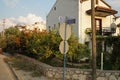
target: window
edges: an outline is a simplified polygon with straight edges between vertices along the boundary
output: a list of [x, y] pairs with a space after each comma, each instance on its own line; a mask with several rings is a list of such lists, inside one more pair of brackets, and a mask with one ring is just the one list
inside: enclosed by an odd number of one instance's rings
[[59, 28], [60, 27], [60, 23], [58, 23]]
[[51, 27], [49, 25], [48, 30], [51, 31]]
[[89, 42], [85, 42], [85, 45], [88, 46], [89, 46]]
[[96, 34], [101, 35], [102, 35], [102, 20], [100, 19], [95, 19], [96, 32]]
[[55, 30], [56, 29], [56, 25], [55, 23], [53, 29]]
[[55, 12], [56, 11], [56, 7], [54, 7]]

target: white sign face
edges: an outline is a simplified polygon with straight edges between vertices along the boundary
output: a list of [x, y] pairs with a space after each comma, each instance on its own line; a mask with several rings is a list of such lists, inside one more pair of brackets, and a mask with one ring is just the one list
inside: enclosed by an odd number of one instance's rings
[[[66, 23], [62, 23], [60, 26], [59, 32], [62, 39], [64, 40], [68, 40], [70, 38], [71, 34], [71, 27], [70, 26], [65, 24]], [[65, 29], [65, 27], [66, 27], [66, 28]]]
[[[67, 41], [62, 41], [60, 44], [59, 49], [62, 54], [67, 53], [69, 49], [69, 45], [68, 45]], [[65, 51], [64, 52], [64, 50], [65, 50]]]

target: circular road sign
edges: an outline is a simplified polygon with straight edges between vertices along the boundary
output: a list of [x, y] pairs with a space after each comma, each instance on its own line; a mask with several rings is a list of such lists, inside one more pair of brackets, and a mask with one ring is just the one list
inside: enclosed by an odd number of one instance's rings
[[[65, 53], [63, 52], [67, 53], [69, 49], [69, 45], [68, 45], [67, 41], [62, 41], [60, 44], [59, 49], [62, 54], [63, 54]], [[64, 45], [65, 45], [65, 46], [64, 47]], [[64, 50], [65, 50], [66, 51], [64, 51]]]
[[[66, 23], [62, 23], [60, 26], [59, 32], [62, 39], [65, 40], [65, 36], [67, 41], [70, 37], [71, 35], [71, 27], [70, 26], [65, 24]], [[66, 26], [66, 30], [65, 32], [65, 28]], [[65, 35], [65, 33], [66, 33], [66, 34]]]

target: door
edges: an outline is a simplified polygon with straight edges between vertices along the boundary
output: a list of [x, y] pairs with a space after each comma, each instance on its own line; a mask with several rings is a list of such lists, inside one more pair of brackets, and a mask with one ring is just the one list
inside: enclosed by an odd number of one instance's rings
[[95, 19], [96, 32], [97, 35], [102, 35], [102, 20], [100, 19]]

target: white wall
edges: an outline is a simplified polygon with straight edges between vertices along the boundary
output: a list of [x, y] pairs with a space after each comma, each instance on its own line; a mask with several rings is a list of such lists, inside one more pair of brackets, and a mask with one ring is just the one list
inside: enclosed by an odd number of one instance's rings
[[[75, 35], [78, 35], [78, 24], [77, 26], [78, 20], [78, 0], [57, 0], [57, 1], [51, 10], [49, 14], [48, 12], [47, 19], [47, 28], [48, 30], [48, 26], [54, 27], [54, 25], [58, 25], [59, 21], [59, 17], [61, 17], [65, 18], [67, 15], [67, 17], [71, 17], [76, 19], [76, 23], [74, 27], [73, 28], [74, 33], [75, 31]], [[54, 7], [56, 7], [56, 10], [54, 10]]]
[[27, 25], [26, 29], [31, 30], [35, 30], [33, 29], [37, 28], [37, 30], [41, 31], [46, 30], [46, 26], [44, 22], [38, 22], [35, 24]]
[[81, 4], [80, 2], [79, 7], [79, 32], [80, 30], [79, 35], [79, 42], [84, 43], [85, 35], [86, 37], [85, 33], [85, 29], [89, 27], [91, 27], [91, 16], [86, 14], [86, 11], [90, 9], [91, 9], [91, 5], [90, 0], [84, 2]]

